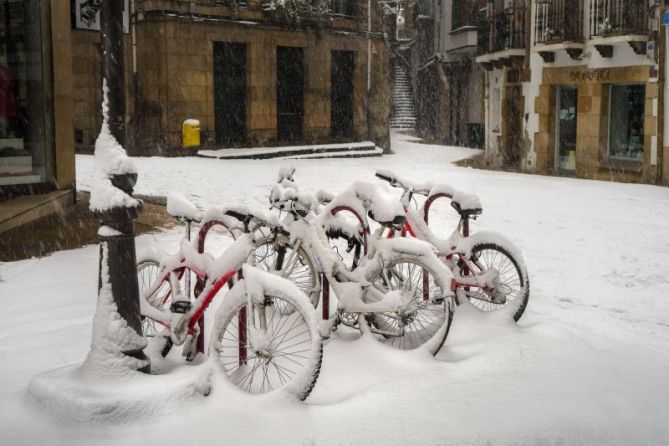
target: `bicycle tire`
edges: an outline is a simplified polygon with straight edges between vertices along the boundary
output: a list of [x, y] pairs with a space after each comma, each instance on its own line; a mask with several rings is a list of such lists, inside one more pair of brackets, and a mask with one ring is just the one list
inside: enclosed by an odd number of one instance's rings
[[478, 266], [481, 270], [495, 267], [500, 275], [500, 283], [512, 289], [507, 295], [505, 303], [501, 304], [494, 303], [485, 293], [472, 289], [465, 292], [470, 302], [482, 311], [495, 311], [505, 307], [518, 299], [522, 300], [513, 318], [517, 322], [522, 316], [528, 304], [530, 291], [529, 277], [522, 261], [514, 257], [508, 249], [498, 243], [485, 241], [476, 243], [472, 246], [468, 261]]
[[[224, 303], [218, 311], [210, 342], [209, 355], [215, 359], [226, 378], [239, 389], [248, 393], [261, 394], [284, 388], [303, 401], [309, 396], [319, 375], [322, 361], [323, 347], [318, 324], [315, 317], [315, 310], [307, 305], [304, 297], [296, 288], [297, 296], [273, 290], [273, 296], [265, 293], [263, 303], [257, 305], [260, 310], [265, 312], [267, 323], [266, 336], [272, 337], [266, 341], [266, 349], [255, 352], [251, 344], [248, 320], [248, 303], [245, 288], [245, 280], [240, 280], [226, 296]], [[294, 310], [287, 312], [281, 310], [287, 306], [293, 306]]]
[[[447, 295], [448, 288], [444, 284], [440, 283], [439, 276], [432, 271], [430, 267], [415, 256], [409, 256], [400, 254], [386, 263], [376, 278], [372, 282], [377, 288], [384, 292], [395, 290], [407, 291], [412, 293], [415, 310], [404, 314], [392, 313], [376, 313], [372, 315], [372, 323], [379, 331], [402, 333], [402, 335], [383, 335], [378, 339], [385, 344], [404, 350], [411, 350], [429, 343], [430, 354], [435, 355], [441, 349], [448, 335], [453, 316], [452, 301]], [[439, 337], [433, 341], [434, 336]]]
[[[145, 256], [137, 262], [137, 271], [139, 291], [139, 298], [145, 300], [150, 305], [156, 308], [164, 311], [168, 311], [174, 294], [171, 283], [168, 281], [163, 283], [159, 289], [152, 295], [150, 299], [146, 299], [146, 292], [149, 288], [158, 278], [160, 271], [160, 260], [153, 256]], [[141, 315], [141, 319], [142, 335], [146, 338], [154, 338], [159, 334], [158, 324], [151, 318]], [[166, 357], [173, 345], [170, 337], [165, 337], [164, 343], [160, 348], [161, 356]]]

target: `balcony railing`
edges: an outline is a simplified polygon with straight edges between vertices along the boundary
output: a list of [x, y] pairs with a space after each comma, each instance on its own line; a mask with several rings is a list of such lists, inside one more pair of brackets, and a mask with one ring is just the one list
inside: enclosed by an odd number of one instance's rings
[[567, 41], [574, 42], [579, 42], [583, 40], [583, 0], [537, 0], [535, 14], [535, 44], [547, 44], [558, 43]]
[[597, 36], [602, 37], [633, 34], [644, 35], [649, 34], [649, 12], [646, 1], [638, 0], [590, 0], [590, 37]]
[[479, 22], [479, 49], [480, 53], [492, 53], [510, 49], [521, 49], [525, 48], [526, 42], [526, 9], [524, 0], [512, 0], [510, 6], [503, 8], [498, 8], [494, 7], [500, 2], [489, 1], [486, 9], [487, 13], [486, 19]]

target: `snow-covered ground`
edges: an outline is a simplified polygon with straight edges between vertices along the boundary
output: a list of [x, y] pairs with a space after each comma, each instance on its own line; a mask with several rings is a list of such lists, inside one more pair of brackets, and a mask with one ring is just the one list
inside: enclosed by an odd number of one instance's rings
[[[667, 188], [475, 170], [453, 166], [451, 161], [478, 153], [469, 149], [422, 145], [394, 135], [394, 155], [373, 159], [291, 161], [297, 169], [296, 178], [305, 189], [340, 191], [354, 179], [372, 179], [375, 169], [391, 169], [409, 178], [449, 183], [480, 195], [485, 211], [474, 227], [500, 231], [520, 246], [531, 275], [532, 289], [529, 306], [518, 326], [496, 317], [461, 309], [456, 314], [449, 338], [437, 357], [395, 351], [349, 331], [337, 335], [325, 345], [323, 369], [314, 391], [304, 404], [272, 395], [252, 398], [221, 382], [203, 402], [147, 412], [138, 411], [111, 423], [73, 423], [42, 408], [25, 394], [29, 381], [35, 374], [82, 362], [88, 351], [97, 289], [97, 245], [57, 253], [45, 258], [0, 264], [0, 445], [29, 444], [288, 444], [292, 445], [425, 444], [530, 444], [553, 445], [588, 444], [669, 444], [669, 386], [666, 382], [669, 366], [669, 192]], [[136, 193], [160, 196], [177, 189], [201, 202], [266, 208], [269, 187], [275, 179], [280, 164], [272, 160], [227, 161], [195, 158], [135, 158], [139, 176]], [[175, 247], [180, 234], [174, 230], [139, 237], [138, 246]], [[93, 164], [91, 156], [77, 156], [78, 188], [88, 190]], [[445, 236], [454, 223], [447, 205], [438, 205], [430, 226], [443, 227]]]

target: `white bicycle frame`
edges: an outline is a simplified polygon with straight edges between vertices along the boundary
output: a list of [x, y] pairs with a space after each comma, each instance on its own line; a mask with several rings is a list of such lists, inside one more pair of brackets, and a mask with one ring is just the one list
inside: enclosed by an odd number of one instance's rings
[[[378, 289], [370, 282], [382, 272], [384, 264], [388, 262], [393, 255], [404, 254], [429, 265], [439, 276], [442, 286], [448, 286], [452, 277], [449, 270], [438, 261], [433, 248], [426, 243], [417, 240], [381, 239], [383, 228], [377, 229], [369, 239], [369, 252], [354, 271], [349, 271], [327, 242], [327, 237], [323, 228], [314, 221], [314, 215], [310, 214], [304, 219], [285, 223], [287, 228], [293, 236], [292, 252], [280, 272], [281, 277], [288, 277], [298, 261], [297, 251], [301, 247], [317, 265], [319, 272], [324, 274], [338, 299], [337, 310], [341, 313], [354, 313], [358, 315], [369, 313], [387, 313], [404, 312], [414, 304], [412, 294], [394, 291], [384, 292]], [[373, 328], [372, 331], [382, 334], [393, 335]], [[453, 305], [449, 295], [447, 305]], [[437, 299], [448, 299], [443, 294]], [[385, 280], [392, 280], [388, 276]]]

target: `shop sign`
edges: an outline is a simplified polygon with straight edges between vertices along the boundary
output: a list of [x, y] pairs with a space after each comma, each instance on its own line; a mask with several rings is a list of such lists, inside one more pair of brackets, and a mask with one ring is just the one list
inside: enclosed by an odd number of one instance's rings
[[[100, 31], [100, 8], [102, 4], [102, 0], [72, 0], [72, 7], [74, 11], [74, 26], [76, 29], [80, 29], [96, 31]], [[123, 11], [123, 29], [126, 34], [129, 32], [129, 0], [124, 0]]]
[[610, 70], [589, 70], [587, 71], [570, 71], [569, 74], [570, 81], [575, 82], [606, 82], [610, 80]]

